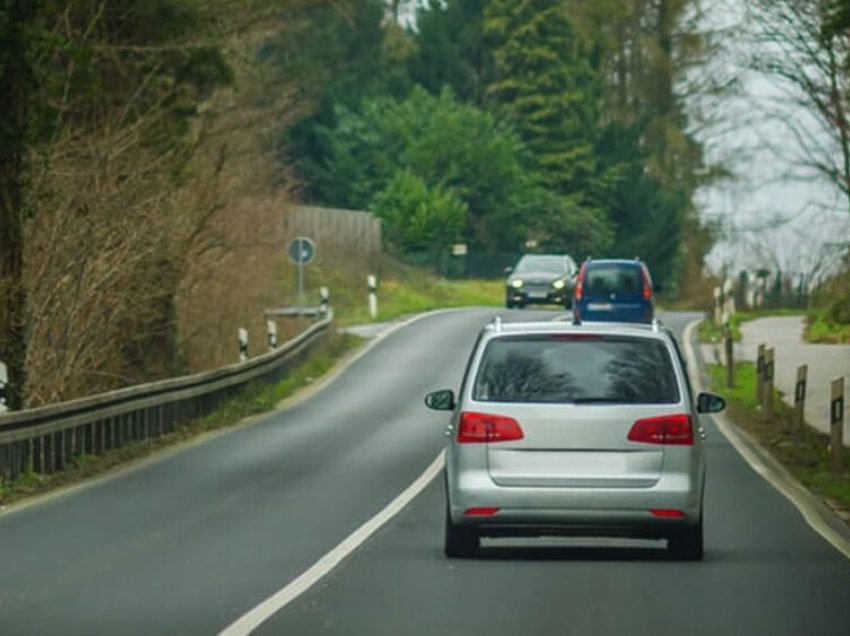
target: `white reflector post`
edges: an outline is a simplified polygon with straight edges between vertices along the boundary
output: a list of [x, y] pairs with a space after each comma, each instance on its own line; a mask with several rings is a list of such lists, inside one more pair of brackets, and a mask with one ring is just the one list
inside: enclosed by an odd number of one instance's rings
[[239, 356], [240, 362], [246, 362], [248, 359], [248, 333], [247, 329], [243, 328], [238, 328], [238, 338]]
[[267, 325], [268, 341], [270, 350], [274, 350], [277, 346], [277, 326], [275, 320], [268, 320]]
[[377, 300], [377, 280], [375, 275], [367, 275], [367, 283], [369, 294], [368, 298], [369, 302], [369, 307], [370, 315], [374, 320], [377, 316], [378, 309]]

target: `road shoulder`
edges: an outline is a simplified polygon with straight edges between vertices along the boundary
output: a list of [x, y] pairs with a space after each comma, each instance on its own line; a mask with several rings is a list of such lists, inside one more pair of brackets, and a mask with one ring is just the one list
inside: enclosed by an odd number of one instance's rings
[[[741, 456], [753, 469], [792, 503], [796, 507], [810, 527], [846, 557], [850, 560], [850, 526], [819, 497], [806, 488], [777, 461], [773, 456], [745, 431], [739, 427], [725, 414], [722, 413], [713, 417], [720, 431]], [[695, 330], [700, 321], [693, 321], [685, 330], [684, 343], [694, 384], [698, 391], [709, 385], [705, 369], [705, 363], [699, 348], [695, 346]]]

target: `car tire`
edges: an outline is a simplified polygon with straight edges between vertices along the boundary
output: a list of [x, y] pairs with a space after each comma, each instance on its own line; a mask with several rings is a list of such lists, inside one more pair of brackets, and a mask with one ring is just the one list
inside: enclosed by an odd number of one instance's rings
[[477, 532], [473, 527], [455, 525], [452, 520], [447, 506], [445, 519], [444, 552], [445, 556], [449, 558], [471, 558], [475, 556], [479, 547], [479, 537]]
[[697, 524], [668, 538], [668, 548], [673, 557], [679, 560], [688, 561], [699, 561], [703, 559], [704, 555], [703, 522], [702, 515]]
[[506, 304], [506, 308], [509, 309], [513, 309], [515, 305], [514, 304], [513, 302], [509, 301], [507, 301]]

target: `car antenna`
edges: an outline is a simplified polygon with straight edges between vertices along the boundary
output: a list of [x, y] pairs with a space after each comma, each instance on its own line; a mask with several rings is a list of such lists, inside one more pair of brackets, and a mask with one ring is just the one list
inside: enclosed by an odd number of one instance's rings
[[574, 312], [573, 316], [572, 325], [575, 326], [581, 326], [582, 322], [578, 314]]
[[494, 331], [494, 332], [498, 333], [502, 331], [502, 321], [500, 317], [498, 316], [494, 316], [492, 323], [492, 327]]

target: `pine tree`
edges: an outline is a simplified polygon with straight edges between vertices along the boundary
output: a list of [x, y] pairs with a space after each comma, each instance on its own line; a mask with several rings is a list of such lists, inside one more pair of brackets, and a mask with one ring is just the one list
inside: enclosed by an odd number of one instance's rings
[[586, 49], [568, 17], [561, 0], [496, 0], [487, 6], [484, 32], [494, 47], [497, 76], [489, 91], [495, 110], [512, 122], [533, 155], [542, 184], [557, 193], [570, 196], [585, 205], [592, 200], [592, 183], [596, 170], [594, 138], [601, 105], [599, 76], [592, 67]]

